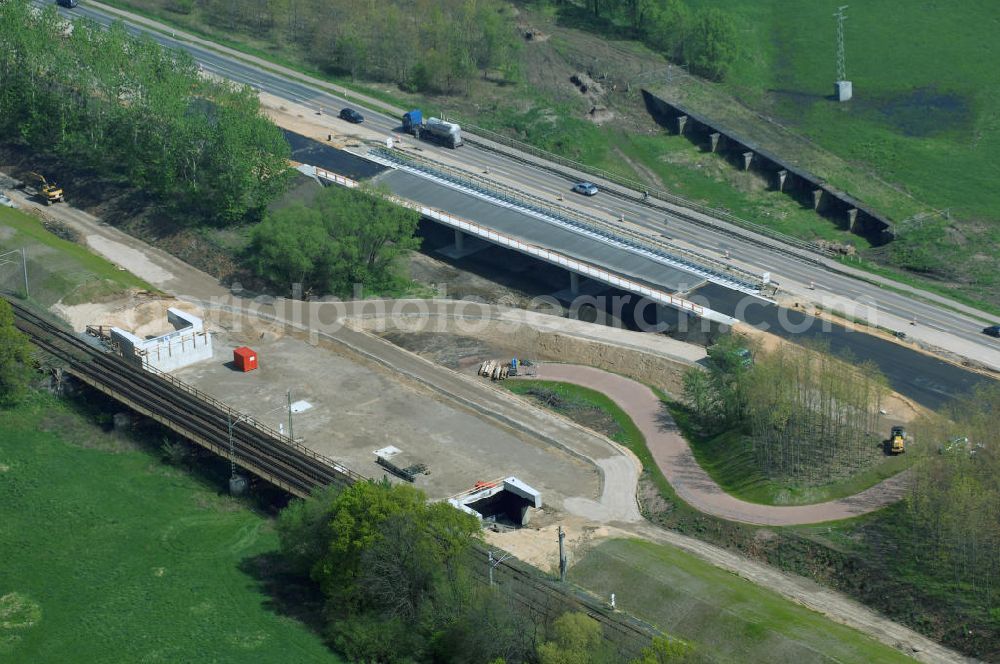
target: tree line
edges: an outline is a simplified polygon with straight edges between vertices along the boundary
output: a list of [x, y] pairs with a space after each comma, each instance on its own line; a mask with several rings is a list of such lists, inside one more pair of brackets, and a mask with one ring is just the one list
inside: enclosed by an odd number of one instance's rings
[[[538, 624], [504, 589], [503, 583], [493, 588], [477, 580], [472, 565], [487, 563], [473, 556], [473, 545], [482, 541], [479, 520], [445, 503], [428, 503], [423, 493], [409, 485], [394, 485], [384, 481], [358, 483], [346, 488], [325, 488], [306, 500], [293, 502], [280, 514], [277, 525], [282, 555], [291, 573], [309, 577], [320, 589], [325, 599], [324, 634], [333, 647], [351, 661], [465, 663], [609, 664], [623, 661], [616, 648], [603, 637], [601, 625], [583, 613], [565, 613], [548, 624]], [[689, 661], [696, 651], [683, 641], [660, 636], [647, 647], [636, 664]]]
[[465, 92], [473, 79], [480, 75], [493, 74], [510, 80], [517, 76], [519, 40], [514, 30], [511, 6], [498, 0], [394, 0], [383, 2], [358, 2], [353, 0], [200, 0], [151, 0], [175, 13], [190, 14], [194, 20], [231, 33], [240, 33], [283, 47], [292, 47], [307, 61], [325, 71], [396, 84], [404, 89], [449, 94]]
[[825, 347], [789, 345], [773, 352], [750, 352], [738, 338], [729, 336], [710, 350], [709, 371], [693, 368], [684, 376], [684, 395], [703, 427], [710, 433], [737, 427], [747, 435], [759, 468], [769, 477], [807, 483], [824, 483], [853, 474], [877, 458], [885, 432], [878, 431], [882, 405], [888, 392], [887, 381], [872, 363], [855, 364], [832, 356]]
[[0, 4], [0, 134], [5, 140], [23, 142], [33, 151], [57, 156], [64, 166], [128, 180], [131, 186], [147, 190], [161, 201], [202, 219], [226, 224], [259, 212], [284, 186], [290, 149], [278, 128], [263, 115], [254, 90], [202, 77], [189, 54], [160, 47], [150, 36], [134, 37], [118, 22], [106, 29], [81, 18], [71, 25], [62, 20], [51, 5], [38, 11], [28, 0], [11, 0]]

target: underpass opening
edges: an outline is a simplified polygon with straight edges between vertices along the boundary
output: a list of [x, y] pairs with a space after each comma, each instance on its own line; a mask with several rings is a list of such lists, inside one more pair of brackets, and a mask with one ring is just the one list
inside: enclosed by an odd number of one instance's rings
[[532, 509], [539, 509], [542, 505], [541, 496], [539, 492], [514, 476], [489, 482], [477, 482], [472, 489], [447, 500], [453, 506], [476, 517], [483, 522], [513, 528], [519, 528], [529, 524]]

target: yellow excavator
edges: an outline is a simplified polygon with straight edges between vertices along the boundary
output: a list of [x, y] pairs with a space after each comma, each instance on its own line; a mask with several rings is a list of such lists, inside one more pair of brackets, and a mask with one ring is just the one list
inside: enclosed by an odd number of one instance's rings
[[60, 202], [64, 201], [64, 193], [62, 188], [53, 182], [49, 182], [44, 176], [33, 171], [30, 175], [41, 183], [40, 195], [48, 206], [56, 202]]

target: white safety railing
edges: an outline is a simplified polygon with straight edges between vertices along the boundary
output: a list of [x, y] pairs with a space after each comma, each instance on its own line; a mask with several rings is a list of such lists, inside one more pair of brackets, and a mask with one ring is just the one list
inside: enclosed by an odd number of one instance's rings
[[[704, 307], [688, 300], [618, 275], [609, 271], [569, 257], [557, 252], [528, 243], [442, 211], [391, 195], [388, 199], [400, 205], [419, 212], [423, 216], [433, 219], [462, 232], [520, 252], [604, 283], [645, 297], [655, 302], [688, 312], [703, 318], [730, 325], [737, 323], [737, 319]], [[352, 188], [358, 186], [357, 182], [335, 174], [337, 178], [326, 178], [327, 171], [317, 168], [317, 176]]]
[[495, 184], [475, 181], [472, 176], [441, 165], [427, 163], [410, 155], [405, 156], [382, 148], [369, 151], [368, 158], [384, 165], [435, 181], [439, 184], [488, 201], [495, 205], [508, 208], [577, 234], [586, 236], [597, 242], [640, 255], [654, 262], [681, 270], [736, 291], [759, 296], [766, 283], [762, 276], [677, 245], [632, 231], [623, 225], [615, 226], [592, 215], [568, 208], [559, 209], [510, 188], [499, 189]]

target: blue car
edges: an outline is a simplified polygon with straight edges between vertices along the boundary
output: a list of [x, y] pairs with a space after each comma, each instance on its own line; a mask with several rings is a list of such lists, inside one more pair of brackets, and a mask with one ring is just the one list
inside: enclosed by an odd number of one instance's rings
[[983, 329], [983, 333], [990, 336], [1000, 338], [1000, 325], [992, 325], [994, 326], [987, 327]]
[[597, 186], [590, 182], [580, 182], [573, 186], [573, 192], [589, 196], [593, 196], [597, 194], [599, 190]]

